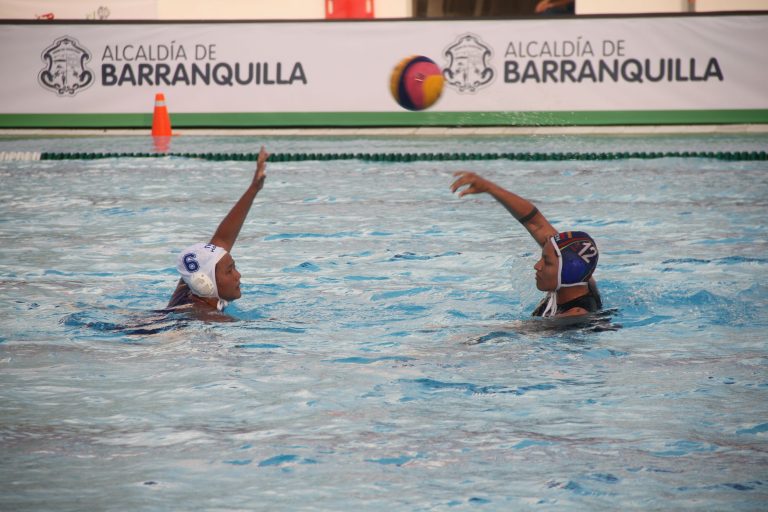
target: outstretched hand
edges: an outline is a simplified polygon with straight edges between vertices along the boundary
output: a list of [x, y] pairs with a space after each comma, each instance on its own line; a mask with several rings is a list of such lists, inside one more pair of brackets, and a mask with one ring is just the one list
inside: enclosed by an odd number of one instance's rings
[[451, 184], [451, 190], [454, 194], [461, 188], [467, 186], [459, 192], [459, 197], [471, 194], [487, 193], [489, 190], [492, 183], [472, 172], [464, 171], [460, 171], [453, 174], [457, 179]]
[[270, 155], [265, 149], [264, 146], [261, 146], [257, 161], [257, 166], [255, 174], [253, 180], [253, 184], [255, 187], [257, 192], [262, 189], [266, 178], [265, 169], [266, 171], [266, 162]]

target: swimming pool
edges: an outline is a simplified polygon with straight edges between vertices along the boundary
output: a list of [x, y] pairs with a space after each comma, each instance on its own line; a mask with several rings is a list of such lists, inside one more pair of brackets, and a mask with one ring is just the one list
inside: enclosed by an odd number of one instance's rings
[[[208, 237], [251, 177], [253, 163], [176, 158], [120, 159], [0, 162], [0, 281], [0, 509], [15, 510], [597, 510], [759, 510], [768, 498], [767, 251], [768, 163], [679, 158], [583, 162], [414, 162], [308, 161], [269, 164], [267, 184], [255, 202], [233, 253], [243, 276], [243, 297], [227, 310], [241, 321], [218, 326], [153, 313], [165, 305], [175, 285], [174, 256], [185, 245]], [[553, 330], [527, 319], [539, 296], [532, 278], [538, 247], [490, 197], [455, 198], [448, 190], [454, 170], [473, 169], [535, 201], [556, 227], [589, 230], [602, 249], [597, 276], [613, 328]], [[703, 136], [417, 137], [178, 137], [174, 151], [254, 152], [261, 143], [276, 152], [508, 151], [766, 150], [767, 135]], [[151, 151], [151, 141], [143, 137], [0, 138], [0, 151]]]

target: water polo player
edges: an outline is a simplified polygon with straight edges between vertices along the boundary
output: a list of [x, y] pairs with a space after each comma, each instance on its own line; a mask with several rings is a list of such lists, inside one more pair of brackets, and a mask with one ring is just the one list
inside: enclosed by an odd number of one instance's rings
[[552, 317], [561, 317], [583, 315], [600, 310], [602, 306], [600, 295], [595, 281], [592, 275], [596, 267], [599, 254], [594, 240], [586, 233], [577, 231], [558, 233], [548, 221], [531, 202], [471, 172], [455, 172], [456, 179], [450, 187], [453, 192], [459, 191], [459, 197], [471, 194], [488, 193], [500, 203], [523, 225], [542, 248], [542, 256], [534, 266], [536, 273], [536, 283], [539, 290], [547, 292], [547, 295], [534, 310], [533, 316]]
[[264, 185], [266, 164], [269, 155], [263, 147], [259, 152], [256, 170], [251, 184], [221, 222], [213, 236], [208, 243], [198, 243], [184, 249], [177, 257], [177, 269], [182, 276], [168, 304], [167, 308], [175, 308], [185, 306], [192, 308], [197, 317], [213, 319], [224, 316], [219, 313], [231, 301], [240, 298], [240, 274], [230, 253], [255, 198]]

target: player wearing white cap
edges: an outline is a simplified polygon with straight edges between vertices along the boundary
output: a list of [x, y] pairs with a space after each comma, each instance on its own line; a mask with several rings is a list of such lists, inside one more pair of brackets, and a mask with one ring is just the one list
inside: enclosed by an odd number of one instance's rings
[[209, 243], [198, 243], [188, 247], [179, 253], [176, 265], [181, 277], [167, 307], [172, 308], [183, 306], [192, 308], [198, 317], [216, 317], [230, 301], [240, 298], [240, 274], [230, 253], [255, 198], [264, 185], [266, 164], [269, 155], [262, 146], [258, 156], [256, 172], [250, 185], [219, 225]]

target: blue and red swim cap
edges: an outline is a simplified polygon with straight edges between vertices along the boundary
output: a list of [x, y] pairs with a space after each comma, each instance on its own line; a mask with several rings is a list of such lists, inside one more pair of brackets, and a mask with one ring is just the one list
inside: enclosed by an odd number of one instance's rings
[[592, 275], [598, 262], [599, 254], [596, 243], [587, 233], [578, 231], [569, 231], [556, 234], [551, 240], [559, 260], [558, 289], [564, 287], [577, 286], [587, 282]]

